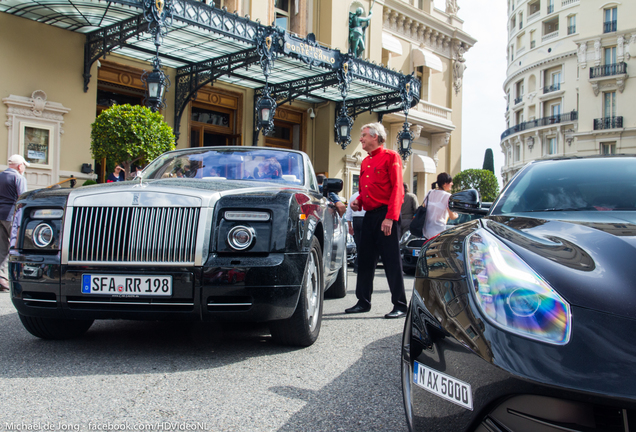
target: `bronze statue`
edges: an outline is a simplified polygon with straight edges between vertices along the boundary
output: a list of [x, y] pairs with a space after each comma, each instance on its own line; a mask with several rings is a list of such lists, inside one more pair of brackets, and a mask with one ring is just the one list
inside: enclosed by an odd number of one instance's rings
[[375, 0], [373, 0], [369, 13], [367, 17], [361, 17], [364, 11], [362, 7], [358, 7], [355, 13], [349, 13], [349, 53], [354, 55], [354, 56], [359, 58], [366, 47], [365, 40], [365, 30], [368, 26], [372, 15], [372, 10]]

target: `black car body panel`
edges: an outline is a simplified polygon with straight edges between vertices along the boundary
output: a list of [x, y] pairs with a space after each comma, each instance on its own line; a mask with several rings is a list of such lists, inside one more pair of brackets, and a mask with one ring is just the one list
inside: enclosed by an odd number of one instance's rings
[[[423, 246], [417, 266], [413, 294], [403, 336], [402, 368], [404, 401], [410, 430], [422, 431], [630, 431], [636, 426], [636, 383], [632, 376], [636, 361], [636, 269], [633, 263], [636, 256], [636, 194], [630, 208], [624, 202], [615, 208], [588, 202], [582, 209], [560, 208], [506, 213], [496, 206], [514, 192], [521, 203], [524, 194], [515, 192], [513, 181], [504, 191], [487, 216], [446, 231]], [[523, 274], [509, 266], [507, 274], [495, 275], [518, 283], [529, 274], [553, 290], [568, 306], [569, 338], [560, 342], [551, 342], [516, 332], [512, 326], [513, 319], [503, 325], [488, 314], [480, 275], [473, 272], [488, 263], [477, 259], [472, 247], [475, 236], [490, 236], [529, 272]], [[604, 161], [599, 165], [616, 163], [615, 173], [636, 168], [636, 157], [584, 159], [536, 162], [532, 165], [551, 164], [563, 179], [576, 168], [592, 178], [605, 175], [606, 168], [599, 173], [590, 168], [589, 161]], [[509, 296], [503, 308], [510, 315], [513, 301]], [[625, 196], [633, 189], [627, 183]]]
[[[278, 150], [223, 147], [175, 151], [161, 156], [158, 160], [199, 159], [199, 169], [205, 169], [206, 157], [228, 173], [252, 172], [246, 161], [278, 158], [284, 165], [283, 176], [274, 179], [208, 178], [163, 178], [90, 186], [73, 191], [49, 190], [34, 191], [21, 196], [17, 204], [20, 228], [10, 265], [13, 304], [22, 316], [86, 320], [111, 318], [143, 320], [183, 319], [195, 320], [274, 321], [290, 319], [296, 310], [306, 276], [308, 257], [317, 240], [322, 253], [317, 284], [321, 311], [322, 293], [333, 285], [346, 262], [346, 229], [335, 208], [318, 190], [311, 164], [304, 153]], [[109, 276], [127, 277], [136, 282], [154, 274], [172, 283], [171, 296], [148, 295], [127, 282], [118, 287], [104, 286], [102, 291], [88, 292], [87, 282], [98, 285], [100, 276], [105, 284], [117, 280]], [[36, 246], [36, 231], [39, 224], [50, 224], [54, 241], [44, 247]], [[53, 218], [42, 214], [41, 209], [65, 211], [63, 217]], [[285, 174], [292, 161], [297, 164], [295, 174]], [[330, 184], [334, 192], [343, 182], [334, 180]], [[147, 170], [160, 170], [156, 160]], [[228, 160], [233, 164], [222, 166], [219, 161]], [[244, 245], [239, 242], [245, 238], [250, 240]]]

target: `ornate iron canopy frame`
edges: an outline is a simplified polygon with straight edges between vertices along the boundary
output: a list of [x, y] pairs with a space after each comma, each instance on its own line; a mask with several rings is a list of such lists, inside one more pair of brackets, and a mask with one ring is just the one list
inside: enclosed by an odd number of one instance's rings
[[[173, 24], [164, 34], [165, 41], [159, 54], [165, 66], [176, 69], [174, 133], [178, 134], [181, 118], [188, 104], [203, 86], [219, 81], [240, 85], [254, 90], [255, 103], [265, 94], [269, 94], [278, 105], [300, 99], [309, 103], [328, 101], [337, 102], [336, 113], [346, 113], [347, 117], [355, 118], [363, 112], [372, 111], [381, 114], [403, 110], [402, 88], [403, 74], [319, 45], [312, 34], [303, 39], [275, 27], [267, 26], [199, 1], [189, 0], [152, 0], [152, 2], [169, 3], [172, 9]], [[54, 5], [35, 2], [29, 5], [17, 0], [0, 1], [0, 11], [32, 19], [69, 30], [86, 34], [84, 54], [84, 91], [88, 90], [91, 67], [99, 58], [113, 52], [151, 63], [156, 53], [150, 33], [154, 29], [144, 18], [144, 4], [151, 0], [60, 0]], [[264, 37], [272, 37], [271, 54], [278, 59], [276, 67], [270, 68], [268, 77], [262, 65], [258, 48]], [[338, 73], [347, 62], [350, 81], [343, 111]], [[419, 101], [419, 81], [411, 79], [411, 107]]]

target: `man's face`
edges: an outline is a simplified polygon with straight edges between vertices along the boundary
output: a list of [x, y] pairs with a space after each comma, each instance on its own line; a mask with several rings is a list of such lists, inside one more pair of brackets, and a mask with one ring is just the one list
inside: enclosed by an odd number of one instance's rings
[[360, 141], [362, 145], [363, 150], [364, 150], [368, 153], [370, 153], [379, 147], [380, 145], [378, 141], [378, 136], [371, 136], [369, 133], [369, 128], [365, 128], [362, 132], [360, 137]]

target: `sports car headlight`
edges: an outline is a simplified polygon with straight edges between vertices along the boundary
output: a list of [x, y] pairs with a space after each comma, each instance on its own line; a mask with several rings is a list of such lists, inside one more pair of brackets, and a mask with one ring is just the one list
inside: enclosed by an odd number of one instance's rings
[[486, 230], [480, 229], [468, 237], [466, 251], [471, 283], [478, 306], [491, 323], [505, 330], [524, 337], [551, 344], [564, 345], [569, 342], [571, 327], [571, 316], [570, 305], [545, 281], [529, 266], [507, 246]]
[[33, 242], [36, 246], [40, 248], [44, 248], [50, 245], [54, 237], [54, 233], [53, 229], [49, 224], [45, 223], [40, 223], [33, 231]]

